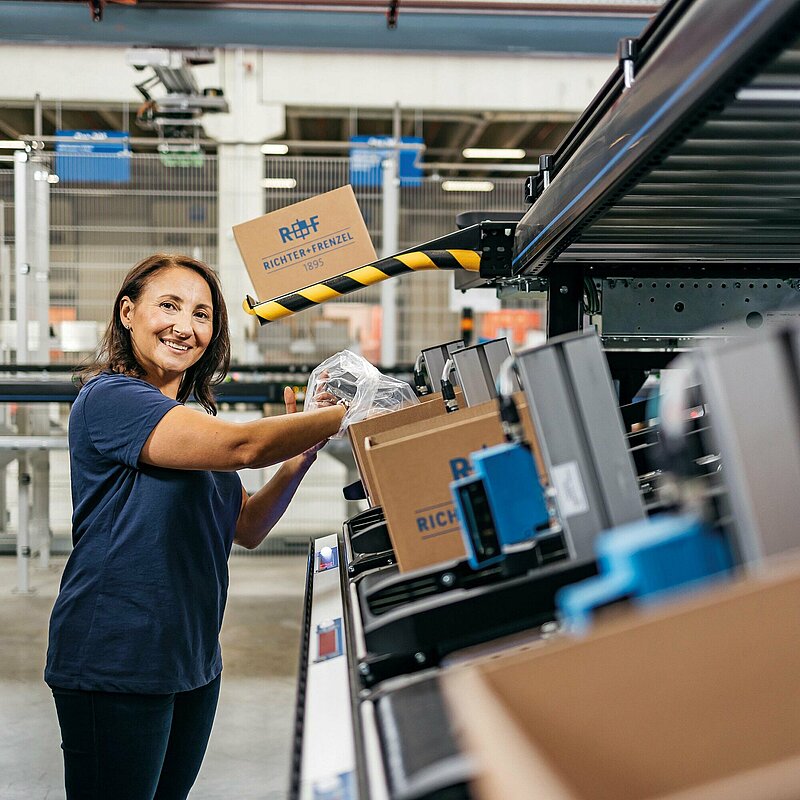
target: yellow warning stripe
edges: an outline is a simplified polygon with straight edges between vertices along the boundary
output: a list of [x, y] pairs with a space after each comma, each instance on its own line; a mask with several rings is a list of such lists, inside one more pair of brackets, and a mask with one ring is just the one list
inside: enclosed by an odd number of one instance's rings
[[315, 303], [322, 303], [334, 298], [341, 296], [340, 293], [322, 284], [315, 284], [300, 290], [296, 293]]
[[368, 286], [389, 278], [390, 276], [375, 266], [367, 265], [345, 273], [345, 276], [352, 279], [365, 286]]
[[419, 251], [395, 256], [393, 257], [411, 269], [415, 270], [422, 269], [433, 269], [438, 267], [424, 252]]
[[277, 302], [271, 301], [259, 304], [256, 308], [250, 306], [246, 299], [243, 303], [243, 308], [248, 314], [256, 316], [271, 322], [291, 315], [294, 313]]
[[[391, 264], [401, 264], [409, 270], [443, 269], [452, 269], [451, 265], [438, 264], [431, 256], [437, 257], [437, 253], [447, 252], [464, 270], [478, 272], [480, 267], [480, 253], [470, 250], [447, 250], [445, 251], [430, 251], [431, 255], [422, 251], [407, 253], [381, 260], [374, 265], [363, 266], [328, 280], [335, 281], [346, 278], [365, 287], [397, 275]], [[321, 282], [288, 294], [275, 300], [256, 303], [248, 299], [243, 304], [243, 308], [247, 313], [267, 322], [275, 321], [291, 315], [302, 309], [297, 307], [297, 300], [301, 297], [313, 304], [319, 304], [336, 297], [342, 296], [342, 292], [333, 289]], [[385, 272], [377, 265], [382, 263], [389, 272]], [[281, 303], [281, 299], [294, 308], [289, 308]], [[344, 289], [345, 293], [352, 290]]]
[[470, 271], [479, 271], [481, 258], [478, 252], [471, 250], [447, 250], [448, 253], [453, 256], [464, 269]]

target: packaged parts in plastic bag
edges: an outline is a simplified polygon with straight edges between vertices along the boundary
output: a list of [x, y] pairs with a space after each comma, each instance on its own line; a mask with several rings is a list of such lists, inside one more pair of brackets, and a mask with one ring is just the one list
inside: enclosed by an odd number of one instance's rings
[[333, 395], [336, 401], [343, 401], [349, 407], [335, 438], [342, 437], [350, 424], [374, 415], [397, 410], [420, 401], [408, 383], [383, 374], [367, 360], [351, 351], [346, 350], [336, 353], [313, 370], [309, 379], [304, 408], [309, 410], [328, 404], [318, 398]]

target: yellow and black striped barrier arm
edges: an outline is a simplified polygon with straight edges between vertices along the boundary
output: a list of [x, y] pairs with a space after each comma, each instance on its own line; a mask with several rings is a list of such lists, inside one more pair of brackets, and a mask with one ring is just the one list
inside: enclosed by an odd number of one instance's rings
[[478, 273], [480, 265], [480, 252], [463, 249], [443, 249], [408, 252], [382, 259], [372, 264], [360, 267], [272, 300], [257, 302], [248, 296], [242, 306], [246, 312], [257, 317], [262, 325], [287, 317], [335, 298], [351, 293], [387, 279], [414, 272], [433, 269], [446, 270], [462, 269]]

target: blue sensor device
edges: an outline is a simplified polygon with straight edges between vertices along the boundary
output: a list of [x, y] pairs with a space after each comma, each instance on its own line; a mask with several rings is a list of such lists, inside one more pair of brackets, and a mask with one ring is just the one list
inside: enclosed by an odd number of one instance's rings
[[475, 570], [500, 561], [504, 556], [503, 550], [505, 546], [528, 541], [535, 537], [540, 526], [547, 525], [549, 517], [543, 492], [530, 448], [521, 443], [504, 443], [472, 453], [470, 457], [474, 473], [449, 484], [453, 498], [470, 566]]
[[589, 629], [596, 611], [617, 601], [628, 600], [641, 604], [654, 604], [708, 582], [729, 576], [734, 562], [729, 546], [723, 535], [710, 529], [699, 518], [684, 514], [662, 514], [646, 520], [624, 525], [600, 535], [595, 542], [600, 575], [563, 588], [557, 593], [556, 600], [561, 620], [572, 631], [582, 633]]

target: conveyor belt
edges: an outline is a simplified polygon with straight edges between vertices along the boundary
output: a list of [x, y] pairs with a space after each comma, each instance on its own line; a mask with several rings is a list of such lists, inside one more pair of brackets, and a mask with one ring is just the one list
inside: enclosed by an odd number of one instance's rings
[[787, 275], [796, 275], [800, 242], [800, 1], [786, 0], [674, 0], [646, 31], [633, 85], [626, 89], [620, 68], [554, 154], [549, 187], [539, 184], [540, 195], [518, 226], [514, 251], [514, 271], [518, 274], [540, 274], [551, 264], [685, 260], [712, 262], [787, 263]]

